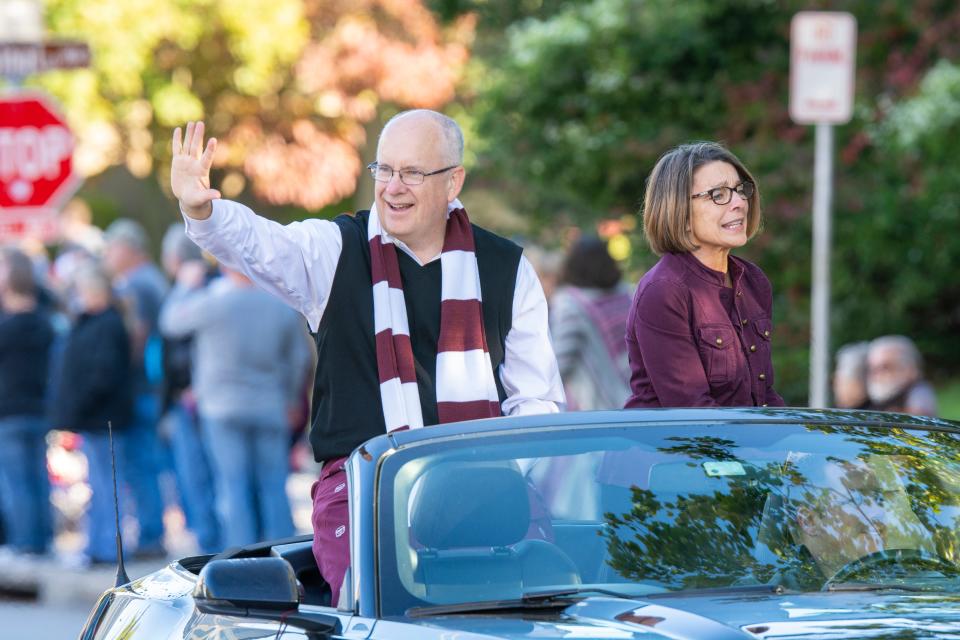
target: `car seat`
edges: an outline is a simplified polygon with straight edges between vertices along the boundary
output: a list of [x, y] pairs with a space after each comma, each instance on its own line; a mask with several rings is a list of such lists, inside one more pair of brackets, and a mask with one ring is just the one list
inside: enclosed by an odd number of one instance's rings
[[420, 481], [411, 511], [412, 535], [421, 548], [417, 550], [416, 580], [424, 585], [426, 600], [437, 603], [514, 598], [533, 588], [551, 585], [569, 586], [581, 582], [574, 563], [558, 546], [543, 540], [524, 539], [530, 525], [530, 500], [526, 481], [514, 467], [500, 465], [475, 465], [448, 463], [428, 470]]

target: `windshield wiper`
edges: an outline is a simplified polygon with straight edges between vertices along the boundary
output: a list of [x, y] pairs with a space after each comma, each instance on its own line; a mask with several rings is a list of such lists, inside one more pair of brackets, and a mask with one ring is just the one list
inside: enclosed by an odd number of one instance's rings
[[634, 599], [639, 597], [609, 589], [590, 587], [572, 587], [570, 588], [527, 592], [517, 599], [472, 602], [419, 607], [413, 607], [406, 612], [409, 617], [433, 616], [460, 613], [479, 613], [491, 611], [567, 608], [577, 596], [585, 596], [593, 594], [605, 595], [623, 599]]
[[649, 599], [675, 597], [700, 596], [761, 593], [771, 593], [779, 595], [785, 592], [784, 586], [777, 584], [760, 584], [758, 585], [733, 585], [721, 587], [713, 587], [686, 589], [656, 593], [644, 595], [644, 599]]
[[832, 583], [827, 586], [826, 591], [833, 592], [863, 592], [887, 590], [900, 590], [914, 592], [921, 592], [926, 590], [920, 587], [911, 585], [888, 583]]

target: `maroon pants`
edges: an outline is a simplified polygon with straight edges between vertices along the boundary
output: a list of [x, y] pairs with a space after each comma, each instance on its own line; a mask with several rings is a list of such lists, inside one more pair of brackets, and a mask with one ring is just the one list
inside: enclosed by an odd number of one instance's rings
[[312, 520], [314, 532], [313, 553], [322, 577], [330, 586], [332, 595], [331, 606], [337, 606], [343, 579], [350, 562], [348, 495], [346, 474], [344, 470], [345, 457], [324, 462], [318, 480], [312, 485], [311, 494], [313, 503]]

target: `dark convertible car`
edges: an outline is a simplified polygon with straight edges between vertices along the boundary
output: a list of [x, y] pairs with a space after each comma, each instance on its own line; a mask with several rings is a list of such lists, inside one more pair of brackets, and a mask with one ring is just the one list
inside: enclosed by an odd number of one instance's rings
[[308, 536], [186, 559], [105, 593], [91, 613], [82, 640], [169, 638], [434, 638], [438, 640], [494, 638], [960, 638], [960, 423], [883, 413], [779, 409], [673, 410], [559, 414], [486, 420], [395, 433], [372, 439], [353, 453], [348, 463], [352, 562], [337, 604], [316, 570]]

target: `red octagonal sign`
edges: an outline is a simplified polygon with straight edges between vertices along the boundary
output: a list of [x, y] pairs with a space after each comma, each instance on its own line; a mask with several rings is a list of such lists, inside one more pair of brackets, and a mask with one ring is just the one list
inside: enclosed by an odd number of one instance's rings
[[45, 237], [51, 235], [60, 205], [74, 192], [80, 182], [74, 173], [72, 158], [74, 138], [67, 125], [50, 102], [40, 94], [14, 94], [0, 97], [0, 238], [31, 233]]

